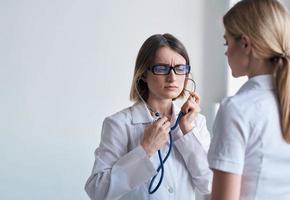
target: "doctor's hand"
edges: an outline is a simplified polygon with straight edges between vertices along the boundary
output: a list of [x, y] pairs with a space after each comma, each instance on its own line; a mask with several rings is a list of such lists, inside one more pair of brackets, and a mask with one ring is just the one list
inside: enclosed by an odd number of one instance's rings
[[164, 145], [165, 145], [168, 140], [168, 132], [170, 128], [170, 123], [167, 117], [163, 117], [159, 119], [152, 124], [146, 127], [144, 131], [144, 135], [141, 141], [141, 144], [147, 154], [147, 155], [151, 156], [159, 149]]
[[183, 105], [181, 108], [181, 110], [184, 114], [179, 123], [179, 126], [183, 134], [185, 134], [189, 132], [193, 129], [194, 125], [194, 120], [197, 115], [200, 111], [200, 105], [199, 107], [200, 101], [200, 97], [195, 93], [190, 93], [190, 95], [187, 100]]

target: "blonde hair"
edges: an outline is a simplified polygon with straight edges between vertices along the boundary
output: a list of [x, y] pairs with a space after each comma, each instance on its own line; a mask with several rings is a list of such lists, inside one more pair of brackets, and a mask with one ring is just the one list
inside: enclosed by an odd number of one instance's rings
[[[149, 94], [149, 90], [146, 82], [141, 79], [145, 74], [147, 72], [148, 68], [155, 64], [155, 58], [157, 50], [163, 47], [168, 47], [182, 56], [183, 56], [186, 61], [186, 64], [189, 65], [190, 63], [188, 54], [184, 46], [177, 38], [170, 34], [166, 33], [167, 34], [156, 34], [149, 37], [143, 44], [140, 49], [136, 60], [135, 65], [134, 73], [131, 87], [130, 96], [130, 100], [134, 102], [141, 102], [142, 100], [147, 101]], [[181, 93], [177, 98], [185, 96], [184, 88]], [[187, 79], [185, 79], [184, 87], [187, 83]]]
[[247, 35], [250, 39], [252, 43], [254, 51], [259, 58], [268, 60], [275, 68], [273, 76], [274, 78], [277, 91], [281, 120], [281, 125], [283, 137], [287, 143], [290, 143], [290, 19], [289, 14], [285, 7], [277, 0], [243, 0], [234, 5], [226, 14], [223, 18], [223, 21], [226, 31], [235, 38], [239, 38], [243, 35]]

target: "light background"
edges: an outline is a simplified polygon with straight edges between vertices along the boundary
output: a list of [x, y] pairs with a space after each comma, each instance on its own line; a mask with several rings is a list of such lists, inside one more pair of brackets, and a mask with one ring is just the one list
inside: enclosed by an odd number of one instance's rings
[[210, 131], [213, 122], [216, 103], [228, 94], [233, 93], [239, 85], [229, 79], [226, 61], [224, 56], [222, 16], [231, 3], [227, 0], [159, 0], [135, 1], [125, 0], [119, 1], [108, 0], [104, 1], [96, 0], [25, 0], [0, 0], [0, 167], [0, 200], [28, 199], [33, 200], [88, 200], [83, 188], [86, 180], [90, 174], [94, 159], [93, 152], [99, 143], [102, 122], [104, 118], [132, 104], [128, 99], [136, 55], [142, 43], [152, 34], [169, 32], [178, 37], [186, 46], [190, 56], [194, 76], [198, 85], [198, 91], [202, 99], [202, 112], [207, 118]]

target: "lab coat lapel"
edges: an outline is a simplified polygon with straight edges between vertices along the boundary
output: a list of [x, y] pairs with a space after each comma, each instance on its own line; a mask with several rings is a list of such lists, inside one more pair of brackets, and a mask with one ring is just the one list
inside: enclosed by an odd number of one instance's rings
[[[153, 118], [150, 113], [150, 112], [143, 102], [139, 103], [135, 103], [131, 108], [132, 118], [132, 122], [133, 124], [144, 123], [149, 123], [155, 120]], [[173, 110], [171, 121], [171, 123], [174, 123], [177, 118], [180, 109], [173, 101], [172, 105], [173, 107], [172, 112]]]
[[149, 111], [145, 104], [141, 102], [142, 103], [136, 103], [131, 107], [132, 121], [133, 124], [144, 123], [151, 123], [153, 121], [153, 117], [151, 116]]

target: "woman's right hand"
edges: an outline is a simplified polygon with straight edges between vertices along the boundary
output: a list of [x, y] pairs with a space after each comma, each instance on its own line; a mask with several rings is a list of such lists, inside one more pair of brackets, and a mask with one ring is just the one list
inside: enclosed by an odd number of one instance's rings
[[159, 149], [164, 145], [165, 145], [168, 140], [168, 134], [170, 127], [170, 123], [167, 117], [164, 117], [160, 118], [152, 124], [146, 127], [144, 131], [144, 134], [141, 144], [147, 154], [147, 155], [151, 156]]

